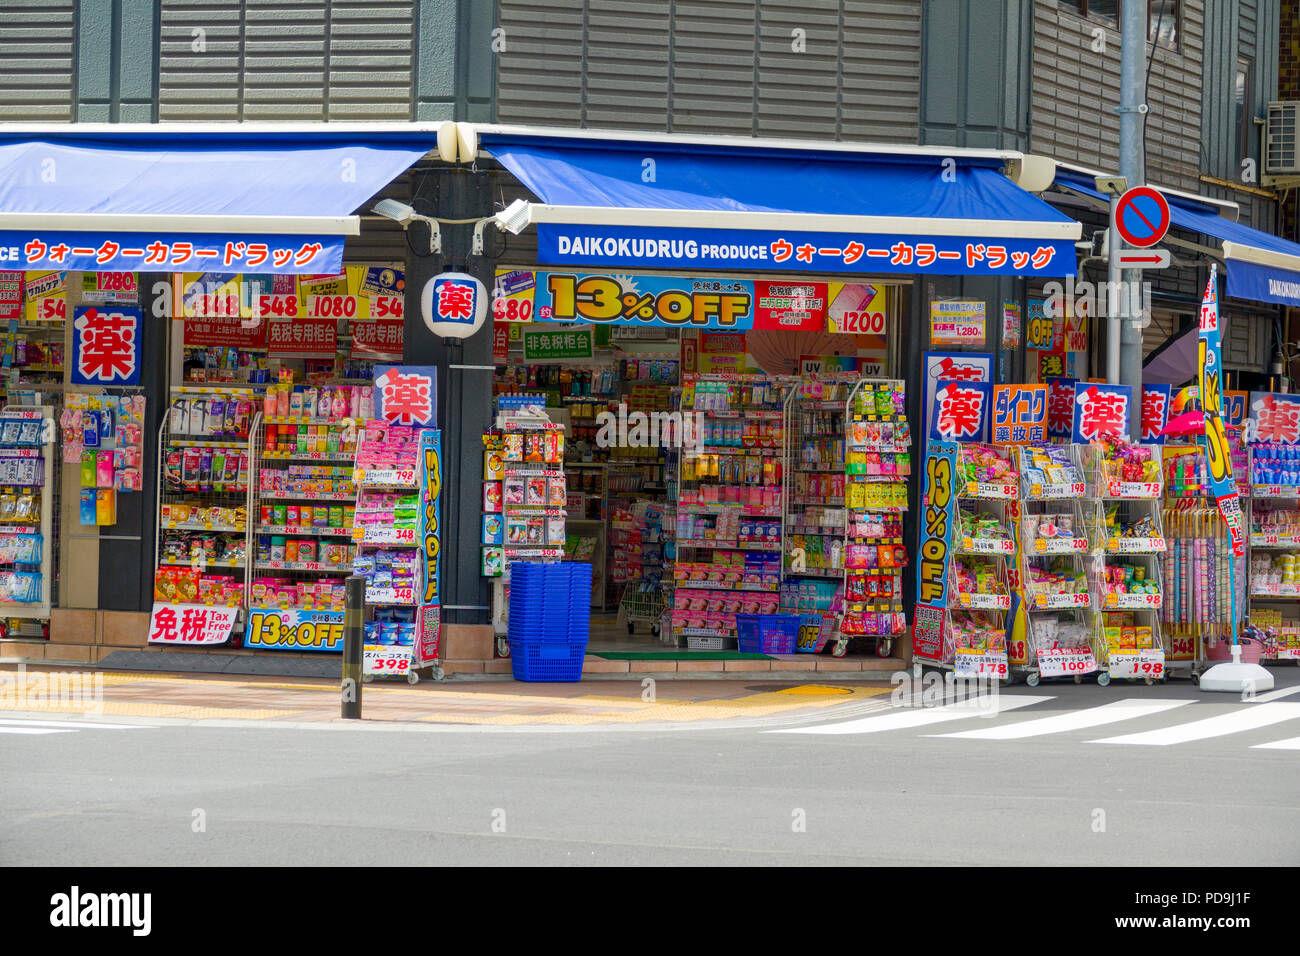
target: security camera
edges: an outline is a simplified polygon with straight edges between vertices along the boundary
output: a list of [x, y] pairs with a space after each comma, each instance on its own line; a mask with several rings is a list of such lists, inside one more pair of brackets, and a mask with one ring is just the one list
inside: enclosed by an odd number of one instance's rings
[[519, 234], [531, 224], [531, 204], [523, 199], [516, 199], [505, 209], [496, 213], [494, 219], [501, 228], [515, 235]]
[[388, 198], [380, 201], [373, 208], [373, 212], [391, 220], [404, 227], [417, 218], [417, 214], [411, 206], [394, 199]]

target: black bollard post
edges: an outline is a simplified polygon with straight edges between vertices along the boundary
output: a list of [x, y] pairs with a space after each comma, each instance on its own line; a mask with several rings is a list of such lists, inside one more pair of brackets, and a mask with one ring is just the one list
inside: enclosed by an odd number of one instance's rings
[[345, 719], [361, 719], [362, 712], [364, 606], [366, 579], [360, 575], [351, 575], [346, 579], [345, 592], [345, 613], [343, 647], [341, 717]]

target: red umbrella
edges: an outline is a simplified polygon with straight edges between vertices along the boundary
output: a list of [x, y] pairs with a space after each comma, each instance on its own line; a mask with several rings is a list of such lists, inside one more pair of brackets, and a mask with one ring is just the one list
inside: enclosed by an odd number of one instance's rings
[[1159, 433], [1163, 435], [1205, 434], [1205, 423], [1203, 413], [1199, 411], [1190, 411], [1182, 414], [1170, 420]]

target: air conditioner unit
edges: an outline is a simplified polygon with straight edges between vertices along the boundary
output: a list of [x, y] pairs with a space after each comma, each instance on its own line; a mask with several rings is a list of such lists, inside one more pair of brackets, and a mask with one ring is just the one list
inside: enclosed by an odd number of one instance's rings
[[1265, 123], [1263, 185], [1289, 187], [1300, 185], [1300, 100], [1292, 101], [1270, 102], [1267, 106], [1267, 115]]

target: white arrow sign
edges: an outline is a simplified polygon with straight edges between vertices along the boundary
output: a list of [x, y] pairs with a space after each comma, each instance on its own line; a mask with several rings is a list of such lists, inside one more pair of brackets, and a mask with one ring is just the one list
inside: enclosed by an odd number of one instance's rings
[[1158, 249], [1127, 249], [1117, 253], [1117, 264], [1122, 269], [1165, 269], [1171, 266], [1171, 255], [1169, 251]]

